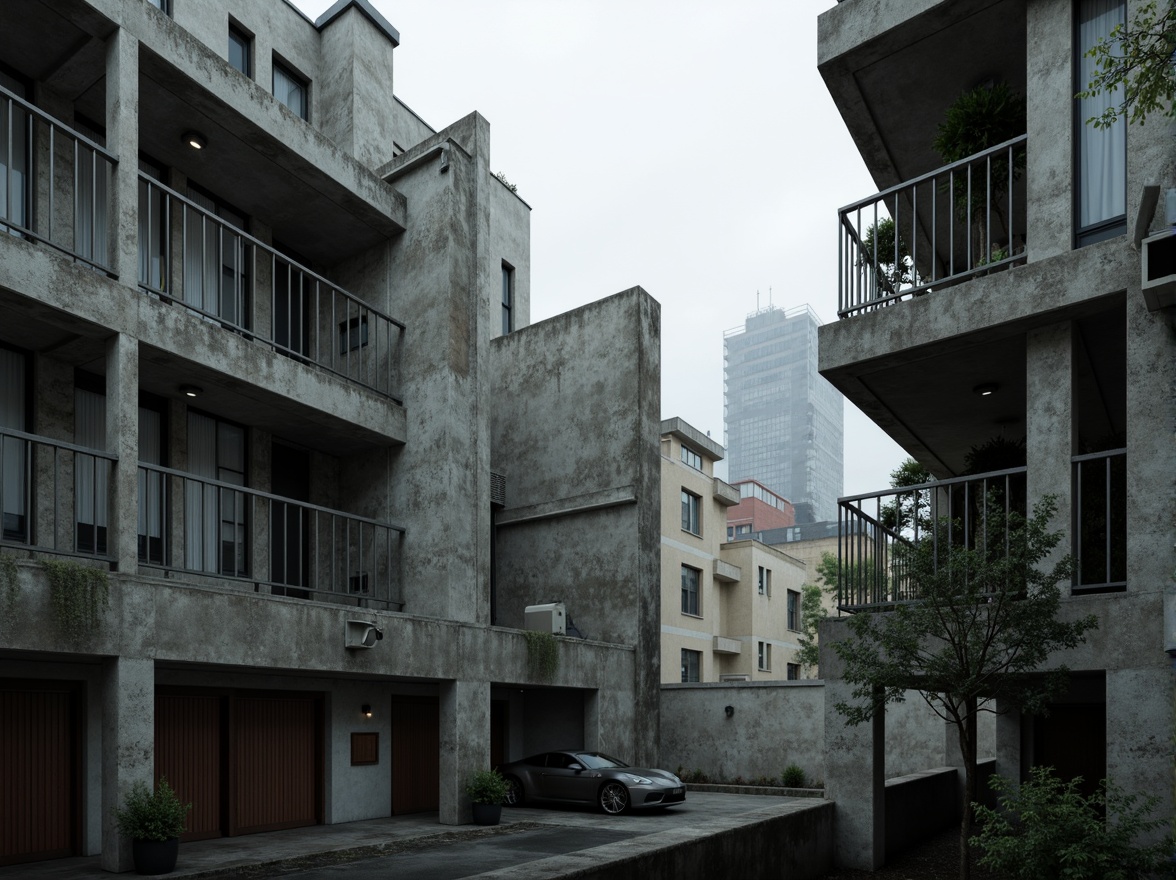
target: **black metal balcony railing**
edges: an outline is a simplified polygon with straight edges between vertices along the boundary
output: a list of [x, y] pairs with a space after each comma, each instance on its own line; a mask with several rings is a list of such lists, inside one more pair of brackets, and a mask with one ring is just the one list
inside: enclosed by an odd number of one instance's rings
[[175, 191], [140, 172], [139, 219], [139, 286], [149, 293], [181, 304], [210, 320], [262, 342], [288, 357], [313, 364], [400, 401], [398, 368], [405, 325]]
[[[919, 598], [918, 586], [907, 566], [909, 555], [902, 550], [931, 541], [936, 568], [953, 546], [998, 548], [1007, 541], [1006, 518], [1011, 511], [1024, 515], [1026, 506], [1026, 468], [1019, 468], [956, 478], [844, 498], [839, 501], [839, 576], [837, 585], [838, 609], [850, 612], [883, 609]], [[994, 502], [1002, 515], [992, 518]]]
[[109, 485], [117, 455], [10, 429], [0, 429], [0, 496], [3, 512], [3, 526], [0, 542], [45, 552], [79, 555], [110, 561], [113, 545], [108, 539], [108, 526], [111, 522]]
[[839, 210], [839, 317], [843, 318], [880, 308], [980, 275], [1024, 263], [1026, 218], [1025, 187], [1021, 177], [1025, 163], [1027, 136], [1023, 135], [847, 206]]
[[50, 246], [91, 267], [112, 276], [110, 214], [111, 175], [118, 159], [98, 144], [0, 86], [0, 231], [22, 236]]
[[271, 594], [397, 610], [403, 607], [397, 576], [403, 527], [155, 465], [140, 463], [139, 565], [247, 581], [259, 592], [264, 586]]
[[1072, 587], [1073, 592], [1106, 592], [1126, 589], [1126, 449], [1111, 450], [1072, 458], [1073, 517], [1072, 522], [1073, 550], [1075, 569]]

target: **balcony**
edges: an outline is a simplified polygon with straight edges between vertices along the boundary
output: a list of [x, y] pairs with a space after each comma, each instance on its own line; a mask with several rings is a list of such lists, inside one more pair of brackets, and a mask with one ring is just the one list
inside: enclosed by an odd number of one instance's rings
[[[180, 572], [190, 581], [234, 582], [253, 592], [399, 611], [404, 606], [398, 580], [401, 526], [151, 464], [139, 463], [137, 536], [139, 571]], [[0, 494], [3, 510], [2, 545], [113, 562], [119, 527], [111, 507], [111, 485], [119, 460], [112, 454], [10, 429], [0, 429]]]
[[265, 345], [284, 356], [319, 367], [400, 402], [398, 366], [405, 325], [365, 303], [361, 299], [187, 197], [140, 172], [139, 179], [139, 286], [145, 293], [180, 305], [210, 321]]
[[0, 230], [52, 247], [74, 260], [111, 276], [110, 186], [117, 159], [91, 139], [59, 121], [0, 86]]
[[1026, 262], [1026, 189], [1024, 174], [1027, 139], [1024, 135], [890, 188], [839, 210], [839, 317], [844, 318], [880, 309]]
[[919, 599], [918, 586], [906, 568], [905, 553], [924, 542], [932, 542], [936, 569], [952, 547], [998, 547], [1003, 537], [1003, 516], [990, 520], [991, 502], [998, 503], [1005, 516], [1012, 511], [1024, 515], [1026, 508], [1026, 469], [1022, 467], [979, 475], [961, 477], [845, 498], [839, 501], [839, 530], [837, 602], [839, 611], [850, 612], [881, 610]]
[[[845, 612], [884, 610], [902, 602], [919, 601], [918, 586], [905, 567], [906, 552], [924, 542], [931, 542], [936, 569], [952, 547], [999, 549], [1008, 539], [1003, 520], [1010, 512], [1027, 515], [1026, 469], [1022, 467], [844, 498], [839, 501], [838, 610]], [[1122, 591], [1126, 588], [1126, 449], [1120, 449], [1073, 457], [1070, 547], [1075, 567], [1070, 591], [1074, 594]], [[994, 517], [992, 503], [998, 506]]]
[[0, 496], [3, 513], [3, 528], [0, 544], [19, 546], [42, 552], [83, 556], [111, 562], [113, 545], [107, 530], [111, 521], [109, 485], [118, 456], [65, 442], [5, 428], [0, 430]]

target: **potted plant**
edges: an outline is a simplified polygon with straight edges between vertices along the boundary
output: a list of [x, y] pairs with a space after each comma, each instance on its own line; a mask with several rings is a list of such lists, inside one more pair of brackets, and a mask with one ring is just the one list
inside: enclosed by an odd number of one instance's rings
[[496, 770], [479, 770], [472, 775], [466, 791], [473, 803], [473, 819], [477, 825], [496, 825], [500, 822], [502, 805], [508, 790], [508, 784], [502, 775]]
[[120, 832], [131, 839], [135, 869], [139, 874], [152, 875], [168, 873], [174, 870], [178, 853], [178, 844], [191, 804], [182, 804], [166, 779], [161, 778], [153, 792], [143, 782], [136, 782], [116, 814]]

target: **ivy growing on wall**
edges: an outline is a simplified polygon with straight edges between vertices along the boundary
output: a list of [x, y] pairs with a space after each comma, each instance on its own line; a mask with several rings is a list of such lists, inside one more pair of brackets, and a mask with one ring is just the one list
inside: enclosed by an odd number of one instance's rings
[[68, 560], [42, 560], [41, 564], [46, 572], [49, 581], [51, 607], [54, 618], [63, 635], [74, 640], [100, 628], [102, 614], [109, 605], [109, 592], [107, 572]]
[[532, 678], [545, 681], [553, 679], [558, 669], [559, 661], [558, 645], [555, 637], [551, 632], [524, 631], [527, 645], [529, 671]]

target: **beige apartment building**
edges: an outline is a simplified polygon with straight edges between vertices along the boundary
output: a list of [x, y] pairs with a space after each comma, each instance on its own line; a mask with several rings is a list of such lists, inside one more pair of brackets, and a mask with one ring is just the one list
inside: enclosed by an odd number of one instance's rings
[[795, 655], [799, 648], [801, 589], [807, 571], [803, 562], [750, 538], [727, 543], [727, 511], [739, 502], [739, 490], [713, 475], [715, 463], [724, 459], [724, 448], [677, 417], [661, 423], [662, 590], [661, 645], [662, 683], [786, 679], [802, 677]]

